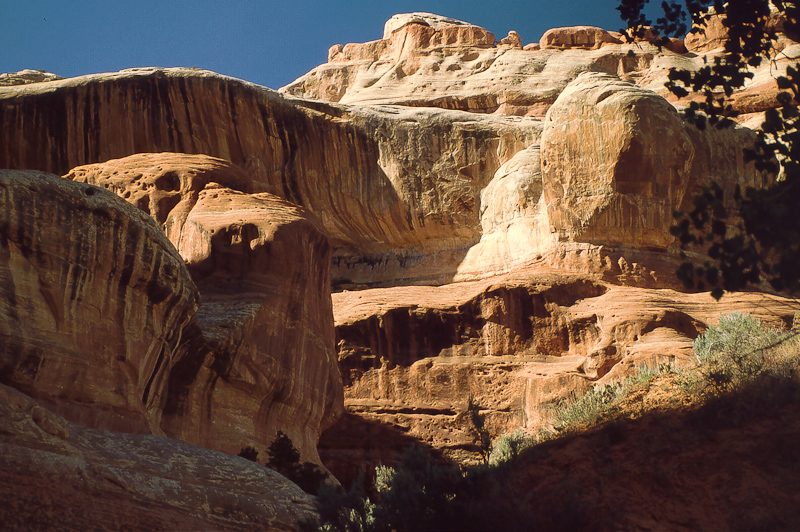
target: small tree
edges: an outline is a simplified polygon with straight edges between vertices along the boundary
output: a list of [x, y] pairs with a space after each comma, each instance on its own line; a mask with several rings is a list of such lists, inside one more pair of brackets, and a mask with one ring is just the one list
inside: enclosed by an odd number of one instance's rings
[[258, 452], [253, 446], [247, 446], [242, 448], [238, 454], [239, 456], [254, 462], [257, 462]]
[[467, 410], [469, 414], [471, 424], [475, 435], [478, 441], [479, 452], [484, 463], [488, 464], [492, 449], [492, 440], [491, 435], [485, 425], [485, 415], [480, 412], [480, 408], [471, 395], [468, 399]]
[[291, 480], [307, 493], [317, 494], [321, 484], [327, 479], [327, 474], [314, 464], [309, 462], [300, 462], [300, 452], [296, 449], [291, 440], [284, 432], [278, 431], [275, 439], [270, 445], [267, 452], [269, 456], [266, 466], [278, 472]]
[[279, 430], [274, 441], [270, 445], [267, 452], [269, 456], [266, 466], [285, 475], [289, 471], [300, 463], [300, 453], [294, 446], [292, 441], [286, 434]]

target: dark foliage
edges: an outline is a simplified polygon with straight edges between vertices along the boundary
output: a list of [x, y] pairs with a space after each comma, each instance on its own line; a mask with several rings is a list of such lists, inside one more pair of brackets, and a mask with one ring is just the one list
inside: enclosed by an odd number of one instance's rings
[[265, 464], [270, 468], [282, 473], [289, 470], [300, 462], [300, 453], [294, 446], [290, 438], [282, 431], [278, 431], [275, 439], [270, 445], [267, 452], [269, 456], [269, 461]]
[[255, 448], [250, 446], [247, 446], [242, 448], [238, 454], [238, 456], [245, 458], [250, 461], [257, 462], [258, 452]]
[[468, 411], [473, 431], [478, 441], [478, 449], [484, 464], [487, 464], [492, 451], [492, 437], [485, 425], [485, 416], [480, 413], [480, 407], [471, 395], [468, 399], [468, 404], [467, 411]]
[[[688, 213], [676, 213], [677, 222], [672, 230], [684, 250], [692, 246], [707, 249], [710, 260], [701, 266], [685, 262], [677, 273], [685, 285], [701, 290], [712, 289], [712, 295], [719, 299], [725, 290], [740, 290], [763, 279], [770, 282], [774, 289], [795, 293], [800, 291], [800, 218], [795, 211], [800, 201], [799, 166], [800, 135], [797, 106], [800, 94], [800, 69], [789, 67], [785, 76], [778, 77], [780, 108], [768, 111], [756, 147], [745, 154], [761, 171], [781, 172], [775, 186], [760, 190], [736, 190], [733, 198], [725, 198], [722, 187], [716, 184], [706, 189], [694, 199], [693, 209]], [[754, 75], [747, 69], [775, 59], [778, 53], [774, 46], [779, 26], [786, 34], [797, 35], [800, 11], [794, 2], [778, 0], [693, 0], [662, 2], [664, 15], [653, 23], [641, 13], [649, 0], [621, 0], [618, 9], [629, 28], [625, 32], [629, 40], [644, 35], [646, 26], [651, 26], [663, 36], [682, 36], [695, 24], [694, 32], [703, 31], [710, 15], [708, 7], [721, 16], [729, 37], [725, 45], [726, 56], [717, 58], [696, 72], [673, 69], [669, 75], [668, 89], [680, 98], [692, 92], [703, 95], [703, 101], [691, 103], [684, 116], [699, 128], [730, 126], [736, 114], [730, 102], [734, 90], [741, 88]]]
[[[403, 455], [397, 468], [378, 468], [376, 486], [378, 496], [376, 501], [370, 501], [358, 486], [348, 491], [324, 488], [318, 496], [317, 508], [322, 521], [306, 527], [310, 529], [346, 532], [479, 531], [502, 530], [506, 531], [547, 530], [552, 528], [542, 528], [535, 517], [523, 509], [523, 505], [508, 492], [509, 465], [493, 466], [463, 467], [438, 461], [423, 447], [411, 446]], [[558, 524], [553, 530], [575, 530], [577, 511], [559, 520], [556, 514], [544, 522]]]
[[276, 438], [268, 448], [269, 459], [266, 466], [280, 473], [291, 480], [307, 493], [317, 494], [321, 485], [328, 476], [317, 466], [309, 462], [300, 463], [300, 453], [294, 446], [290, 438], [283, 431], [278, 431]]

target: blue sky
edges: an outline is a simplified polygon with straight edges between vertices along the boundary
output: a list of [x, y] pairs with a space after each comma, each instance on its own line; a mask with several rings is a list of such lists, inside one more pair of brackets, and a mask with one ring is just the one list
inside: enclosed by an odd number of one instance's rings
[[592, 25], [615, 30], [621, 26], [615, 0], [491, 1], [448, 0], [383, 2], [379, 0], [327, 2], [315, 0], [260, 1], [244, 0], [197, 0], [193, 1], [153, 0], [128, 1], [124, 0], [0, 0], [0, 72], [13, 72], [26, 68], [43, 69], [66, 77], [145, 66], [173, 66], [200, 67], [275, 88], [285, 85], [326, 60], [328, 48], [335, 43], [363, 42], [382, 38], [383, 23], [395, 13], [426, 11], [466, 21], [489, 29], [500, 39], [513, 29], [519, 32], [524, 43], [538, 41], [544, 31], [555, 26]]

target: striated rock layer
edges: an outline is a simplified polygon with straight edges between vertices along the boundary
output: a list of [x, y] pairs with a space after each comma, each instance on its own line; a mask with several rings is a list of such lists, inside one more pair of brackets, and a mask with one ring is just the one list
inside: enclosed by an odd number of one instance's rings
[[[513, 273], [481, 281], [456, 283], [439, 287], [400, 287], [333, 294], [337, 345], [345, 386], [345, 404], [349, 413], [323, 435], [320, 444], [322, 461], [344, 478], [352, 477], [354, 469], [392, 460], [408, 440], [420, 440], [447, 455], [462, 460], [475, 459], [476, 441], [466, 412], [467, 398], [473, 396], [486, 416], [488, 430], [496, 436], [519, 429], [534, 431], [546, 424], [549, 405], [592, 387], [629, 375], [637, 366], [667, 363], [692, 364], [692, 341], [722, 314], [746, 311], [772, 325], [789, 325], [800, 306], [794, 301], [762, 294], [728, 294], [718, 303], [707, 294], [686, 294], [666, 289], [646, 289], [613, 285], [584, 276], [539, 268], [518, 270]], [[361, 439], [352, 438], [352, 433], [362, 433]]]
[[62, 174], [77, 166], [147, 152], [180, 152], [225, 158], [244, 169], [251, 178], [254, 191], [272, 193], [310, 210], [320, 219], [334, 247], [333, 278], [342, 283], [386, 282], [404, 278], [450, 280], [467, 248], [480, 239], [479, 197], [499, 166], [539, 137], [541, 121], [514, 117], [498, 117], [431, 109], [348, 107], [290, 99], [262, 87], [208, 72], [183, 69], [147, 69], [82, 77], [45, 84], [0, 88], [0, 125], [8, 134], [0, 144], [0, 167], [39, 170]]
[[199, 304], [197, 289], [179, 255], [150, 217], [95, 186], [74, 183], [38, 172], [0, 171], [0, 316], [0, 373], [2, 381], [47, 402], [75, 422], [110, 429], [161, 434], [161, 413], [167, 401], [166, 383], [181, 360], [194, 355], [201, 334], [194, 320]]
[[317, 461], [316, 444], [320, 432], [342, 414], [342, 388], [335, 355], [329, 273], [330, 245], [316, 217], [297, 206], [268, 193], [247, 194], [257, 186], [243, 170], [226, 161], [206, 156], [164, 153], [143, 154], [73, 169], [66, 177], [104, 187], [151, 214], [162, 227], [183, 258], [203, 297], [197, 318], [209, 349], [207, 357], [189, 360], [170, 378], [171, 396], [165, 408], [163, 427], [170, 436], [234, 454], [247, 444], [264, 451], [279, 429], [290, 436], [305, 460]]
[[299, 522], [314, 517], [312, 498], [282, 476], [250, 461], [157, 436], [125, 434], [91, 429], [68, 422], [17, 390], [0, 384], [0, 498], [0, 519], [5, 530], [28, 531], [50, 530], [137, 531], [167, 530], [276, 531], [297, 530]]

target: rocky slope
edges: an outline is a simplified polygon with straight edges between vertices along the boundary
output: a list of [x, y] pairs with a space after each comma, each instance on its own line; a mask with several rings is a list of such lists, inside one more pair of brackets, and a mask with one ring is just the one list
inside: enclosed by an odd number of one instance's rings
[[15, 389], [0, 384], [0, 492], [3, 502], [0, 506], [0, 519], [5, 530], [28, 531], [46, 530], [139, 531], [166, 530], [256, 530], [267, 531], [296, 530], [299, 521], [314, 516], [311, 497], [277, 473], [246, 460], [157, 436], [127, 434], [92, 429], [68, 422]]

